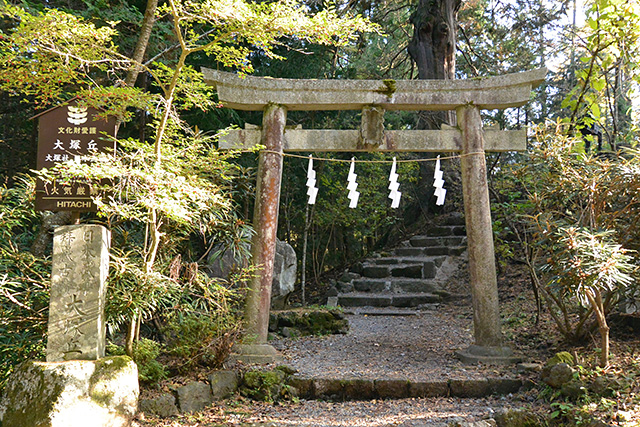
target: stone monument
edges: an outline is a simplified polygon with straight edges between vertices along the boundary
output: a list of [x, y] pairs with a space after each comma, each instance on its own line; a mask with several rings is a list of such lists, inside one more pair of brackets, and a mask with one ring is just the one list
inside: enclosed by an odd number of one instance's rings
[[58, 227], [54, 234], [54, 246], [53, 250], [47, 349], [46, 356], [47, 362], [54, 362], [72, 360], [95, 360], [105, 356], [105, 322], [104, 315], [106, 284], [109, 262], [110, 233], [105, 227], [98, 225], [71, 225]]

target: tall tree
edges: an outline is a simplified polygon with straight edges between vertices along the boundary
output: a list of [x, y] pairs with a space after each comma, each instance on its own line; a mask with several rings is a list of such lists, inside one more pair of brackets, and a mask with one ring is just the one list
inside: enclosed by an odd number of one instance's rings
[[[156, 9], [158, 1], [148, 0], [140, 35], [132, 58], [112, 43], [118, 35], [115, 22], [104, 25], [52, 8], [41, 12], [10, 5], [4, 0], [0, 4], [16, 24], [0, 42], [0, 68], [4, 68], [0, 89], [32, 96], [40, 102], [53, 102], [71, 95], [79, 95], [88, 105], [101, 107], [105, 114], [112, 114], [126, 119], [132, 107], [142, 108], [154, 119], [155, 135], [152, 148], [143, 142], [121, 141], [117, 155], [107, 162], [95, 162], [91, 168], [76, 164], [59, 165], [47, 178], [54, 179], [61, 173], [72, 179], [111, 179], [114, 196], [106, 195], [96, 202], [102, 215], [144, 225], [145, 231], [140, 250], [136, 251], [135, 268], [143, 282], [160, 284], [157, 262], [162, 260], [162, 246], [170, 247], [173, 243], [167, 236], [172, 226], [188, 233], [210, 230], [229, 209], [229, 201], [216, 185], [222, 177], [206, 172], [195, 164], [201, 153], [209, 160], [209, 171], [215, 171], [220, 158], [211, 148], [211, 138], [186, 122], [182, 113], [198, 108], [204, 110], [216, 106], [210, 88], [204, 85], [201, 74], [190, 64], [191, 57], [197, 54], [208, 56], [218, 65], [247, 73], [253, 71], [249, 57], [257, 51], [272, 59], [281, 58], [273, 51], [286, 37], [326, 45], [346, 44], [355, 38], [356, 32], [372, 30], [372, 26], [360, 17], [339, 17], [333, 7], [311, 15], [306, 7], [294, 0], [271, 2], [254, 2], [242, 0], [206, 0], [199, 2], [169, 0]], [[155, 56], [153, 60], [143, 63], [156, 13], [170, 22], [175, 45]], [[150, 312], [137, 307], [130, 310], [127, 353], [131, 354], [140, 319]], [[137, 73], [142, 71], [149, 76], [156, 88], [151, 92], [133, 87]]]
[[[442, 79], [446, 80], [455, 78], [455, 73], [457, 33], [457, 16], [462, 0], [419, 0], [416, 8], [410, 19], [414, 29], [413, 35], [408, 47], [408, 51], [418, 70], [418, 79]], [[438, 129], [443, 122], [453, 124], [455, 115], [451, 112], [421, 114], [420, 128]]]

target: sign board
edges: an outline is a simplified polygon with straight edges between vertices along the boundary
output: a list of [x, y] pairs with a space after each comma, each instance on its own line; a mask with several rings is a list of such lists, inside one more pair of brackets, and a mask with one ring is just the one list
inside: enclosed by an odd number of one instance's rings
[[[54, 108], [38, 116], [39, 121], [37, 169], [52, 168], [58, 163], [70, 161], [83, 162], [89, 162], [92, 154], [115, 150], [115, 141], [112, 137], [115, 133], [116, 120], [113, 116], [107, 120], [95, 118], [99, 111], [93, 108], [79, 107], [76, 101]], [[96, 194], [96, 188], [89, 183], [75, 182], [68, 184], [57, 182], [44, 182], [38, 178], [36, 186], [36, 197], [35, 206], [36, 210], [60, 211], [75, 211], [82, 212], [93, 211], [97, 209], [91, 198]]]

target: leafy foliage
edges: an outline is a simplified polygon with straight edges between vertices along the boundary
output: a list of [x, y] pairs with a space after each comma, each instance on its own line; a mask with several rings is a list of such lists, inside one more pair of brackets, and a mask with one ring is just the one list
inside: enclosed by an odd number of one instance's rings
[[574, 40], [577, 45], [576, 54], [580, 62], [575, 64], [574, 76], [570, 80], [574, 85], [562, 102], [562, 107], [571, 110], [570, 122], [577, 123], [582, 115], [599, 124], [605, 130], [613, 152], [619, 142], [625, 142], [626, 134], [631, 130], [630, 125], [631, 94], [634, 90], [632, 82], [638, 83], [640, 78], [638, 71], [638, 59], [640, 55], [640, 3], [636, 0], [625, 1], [619, 0], [595, 0], [590, 2], [587, 11], [587, 24]]
[[[117, 153], [96, 158], [91, 164], [59, 164], [53, 171], [43, 171], [42, 179], [83, 180], [107, 183], [95, 200], [100, 215], [122, 232], [122, 238], [143, 248], [140, 255], [134, 248], [120, 247], [113, 282], [119, 297], [110, 308], [118, 322], [129, 316], [129, 324], [126, 348], [130, 355], [141, 317], [147, 319], [162, 305], [171, 300], [176, 279], [162, 273], [156, 264], [167, 267], [193, 235], [208, 236], [219, 230], [232, 228], [220, 224], [241, 224], [234, 221], [229, 196], [218, 188], [224, 181], [225, 172], [231, 168], [213, 148], [212, 138], [192, 128], [179, 114], [193, 109], [208, 110], [217, 106], [210, 88], [204, 85], [202, 77], [186, 60], [196, 52], [211, 56], [218, 64], [245, 72], [253, 71], [248, 56], [257, 51], [272, 59], [282, 58], [272, 50], [286, 37], [327, 45], [339, 45], [351, 41], [357, 32], [373, 30], [373, 26], [361, 17], [339, 17], [335, 9], [329, 7], [311, 15], [305, 5], [291, 0], [276, 2], [249, 2], [242, 0], [209, 0], [201, 2], [170, 0], [158, 9], [159, 16], [171, 21], [176, 45], [144, 64], [128, 58], [114, 43], [118, 36], [115, 22], [103, 21], [98, 25], [77, 15], [56, 9], [37, 11], [5, 5], [5, 14], [18, 22], [2, 38], [0, 48], [0, 64], [11, 65], [11, 71], [3, 81], [3, 89], [27, 95], [40, 96], [39, 101], [48, 102], [59, 98], [67, 91], [81, 96], [82, 102], [125, 120], [132, 118], [131, 108], [142, 108], [149, 117], [154, 135], [152, 148], [146, 141], [120, 141]], [[123, 84], [124, 73], [142, 69], [154, 84], [149, 92]]]
[[631, 262], [632, 258], [624, 248], [615, 241], [612, 231], [591, 232], [588, 228], [561, 227], [550, 239], [555, 243], [552, 247], [555, 251], [542, 270], [552, 274], [548, 286], [560, 288], [555, 293], [565, 292], [562, 288], [570, 289], [582, 306], [586, 308], [591, 306], [590, 295], [615, 292], [619, 289], [624, 289], [632, 283], [632, 278], [629, 273], [633, 272], [635, 268]]
[[[138, 367], [138, 376], [140, 381], [149, 384], [155, 384], [167, 377], [167, 369], [157, 360], [162, 351], [162, 346], [155, 341], [145, 338], [141, 338], [136, 344], [134, 350], [134, 355], [133, 359], [136, 363]], [[122, 347], [112, 344], [108, 344], [106, 351], [108, 355], [125, 355], [125, 351]]]
[[[512, 168], [520, 191], [528, 196], [528, 201], [521, 202], [522, 195], [514, 203], [504, 202], [498, 206], [506, 210], [503, 217], [509, 226], [509, 230], [521, 245], [523, 258], [529, 267], [533, 283], [542, 296], [561, 333], [569, 340], [580, 341], [592, 330], [594, 324], [588, 321], [595, 315], [602, 339], [602, 365], [608, 356], [608, 329], [606, 318], [615, 301], [633, 294], [636, 276], [637, 248], [640, 241], [636, 224], [640, 202], [638, 190], [640, 183], [639, 152], [629, 150], [626, 154], [612, 159], [587, 156], [581, 153], [580, 140], [568, 137], [563, 126], [559, 122], [557, 126], [541, 127], [537, 129], [537, 145], [530, 155], [531, 162], [524, 168]], [[506, 185], [504, 193], [517, 194], [512, 187]]]
[[46, 335], [49, 297], [49, 286], [50, 262], [33, 256], [28, 250], [39, 219], [33, 209], [34, 181], [24, 176], [13, 189], [0, 189], [0, 386], [4, 382], [15, 366], [25, 360], [43, 357], [45, 347], [42, 337]]
[[112, 39], [116, 31], [110, 26], [99, 27], [77, 16], [55, 9], [47, 9], [34, 15], [21, 8], [9, 5], [3, 0], [3, 15], [8, 16], [20, 23], [0, 40], [0, 66], [4, 70], [0, 88], [11, 93], [18, 93], [33, 96], [37, 102], [48, 103], [59, 100], [64, 96], [64, 88], [70, 85], [92, 85], [92, 80], [83, 67], [89, 65], [103, 71], [107, 71], [115, 65], [120, 65], [121, 61], [113, 56]]

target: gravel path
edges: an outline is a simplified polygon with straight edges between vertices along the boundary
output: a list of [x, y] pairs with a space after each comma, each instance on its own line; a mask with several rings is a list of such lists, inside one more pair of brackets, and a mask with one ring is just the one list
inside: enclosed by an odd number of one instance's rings
[[[283, 354], [286, 364], [296, 369], [301, 376], [330, 378], [407, 379], [417, 381], [439, 381], [451, 379], [479, 379], [489, 377], [514, 376], [514, 367], [503, 368], [462, 365], [455, 357], [455, 351], [469, 346], [473, 341], [470, 329], [472, 325], [470, 304], [462, 302], [404, 316], [351, 314], [347, 316], [350, 323], [349, 334], [321, 337], [287, 338], [270, 342]], [[335, 402], [308, 400], [270, 404], [243, 399], [218, 402], [198, 414], [177, 416], [171, 419], [156, 419], [136, 420], [137, 427], [193, 427], [197, 426], [278, 427], [441, 427], [452, 425], [467, 427], [484, 427], [495, 426], [492, 416], [506, 409], [527, 406], [521, 394], [473, 399], [464, 399], [447, 397]]]
[[471, 320], [436, 310], [420, 311], [417, 315], [407, 316], [347, 315], [351, 328], [348, 334], [322, 337], [309, 337], [294, 339], [281, 339], [271, 343], [285, 356], [285, 363], [298, 371], [299, 375], [307, 377], [380, 379], [408, 379], [418, 381], [432, 381], [454, 379], [477, 379], [486, 377], [490, 373], [499, 373], [496, 369], [489, 370], [463, 365], [455, 357], [455, 350], [466, 348], [474, 342], [469, 329]]
[[491, 425], [481, 422], [495, 415], [494, 414], [513, 406], [507, 399], [472, 399], [433, 398], [429, 399], [409, 399], [335, 403], [319, 401], [308, 401], [295, 404], [288, 404], [277, 406], [265, 406], [252, 418], [252, 422], [270, 423], [274, 426], [281, 427], [289, 426], [294, 427], [383, 427], [390, 426], [413, 427], [436, 427], [460, 424], [486, 426]]

